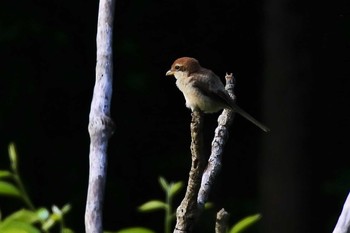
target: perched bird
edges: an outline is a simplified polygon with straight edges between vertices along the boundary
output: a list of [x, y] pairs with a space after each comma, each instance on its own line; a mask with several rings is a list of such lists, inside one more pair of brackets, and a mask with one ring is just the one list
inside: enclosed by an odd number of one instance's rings
[[213, 113], [225, 108], [230, 109], [238, 113], [253, 123], [267, 133], [270, 130], [266, 126], [259, 122], [249, 114], [238, 106], [229, 95], [219, 77], [215, 73], [208, 69], [201, 67], [197, 59], [189, 57], [182, 57], [175, 60], [172, 65], [170, 70], [166, 72], [166, 76], [175, 76], [177, 86], [184, 95], [186, 102], [186, 106], [192, 110], [192, 111], [199, 110], [205, 113]]

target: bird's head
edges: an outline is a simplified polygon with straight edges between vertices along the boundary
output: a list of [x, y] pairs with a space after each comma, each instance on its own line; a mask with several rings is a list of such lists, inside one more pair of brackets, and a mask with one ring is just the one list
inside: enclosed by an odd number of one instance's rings
[[193, 73], [197, 71], [201, 68], [199, 62], [195, 58], [187, 57], [183, 57], [176, 59], [173, 63], [170, 70], [166, 72], [166, 76], [169, 76], [174, 75], [176, 79], [184, 75], [188, 76], [192, 73]]

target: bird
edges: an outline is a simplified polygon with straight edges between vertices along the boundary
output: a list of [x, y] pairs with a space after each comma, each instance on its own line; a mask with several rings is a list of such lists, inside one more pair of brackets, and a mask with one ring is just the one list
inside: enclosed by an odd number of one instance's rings
[[166, 76], [174, 76], [176, 79], [176, 85], [183, 94], [186, 102], [186, 107], [194, 111], [200, 111], [206, 113], [214, 113], [224, 109], [229, 109], [239, 114], [254, 124], [265, 132], [271, 131], [268, 127], [261, 123], [237, 105], [227, 92], [224, 85], [220, 79], [212, 70], [202, 67], [197, 59], [190, 57], [180, 57], [173, 62], [170, 69], [166, 72]]

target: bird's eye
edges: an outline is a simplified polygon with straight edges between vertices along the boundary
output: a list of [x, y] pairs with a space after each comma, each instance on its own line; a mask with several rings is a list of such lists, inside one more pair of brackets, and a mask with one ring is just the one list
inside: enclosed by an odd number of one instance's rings
[[180, 68], [180, 66], [179, 65], [175, 65], [174, 69], [175, 68], [177, 70], [181, 69]]

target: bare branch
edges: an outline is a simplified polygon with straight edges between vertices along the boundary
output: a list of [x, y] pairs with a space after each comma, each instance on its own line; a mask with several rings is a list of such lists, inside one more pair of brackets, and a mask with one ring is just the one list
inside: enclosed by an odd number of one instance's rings
[[345, 202], [343, 208], [336, 225], [334, 231], [333, 229], [333, 233], [350, 233], [350, 193], [349, 193]]
[[90, 137], [89, 172], [89, 180], [86, 207], [85, 216], [85, 225], [86, 233], [103, 233], [102, 220], [102, 214], [105, 184], [107, 169], [107, 152], [108, 140], [112, 134], [114, 129], [114, 124], [110, 116], [110, 106], [112, 95], [113, 72], [112, 49], [112, 43], [114, 8], [114, 0], [101, 0], [99, 6], [97, 34], [96, 42], [97, 46], [96, 78], [90, 112], [89, 119], [89, 124], [88, 128]]
[[198, 191], [200, 187], [201, 179], [205, 165], [205, 158], [203, 154], [203, 116], [202, 112], [198, 111], [192, 112], [191, 133], [191, 142], [192, 164], [191, 169], [189, 174], [189, 178], [186, 192], [185, 196], [180, 205], [177, 209], [176, 218], [177, 216], [177, 222], [175, 228], [174, 233], [192, 232], [194, 224], [198, 218], [199, 212], [197, 204], [197, 199]]
[[[200, 209], [204, 209], [204, 204], [207, 202], [210, 191], [216, 177], [221, 168], [221, 164], [222, 156], [225, 144], [227, 140], [229, 133], [229, 128], [231, 125], [235, 114], [232, 110], [225, 109], [219, 117], [218, 120], [218, 125], [215, 131], [214, 138], [212, 142], [212, 147], [211, 154], [209, 158], [208, 163], [203, 175], [201, 185], [198, 196], [198, 204]], [[234, 77], [230, 74], [226, 74], [225, 78], [226, 80], [226, 89], [229, 93], [232, 98], [235, 99], [233, 92], [235, 82], [234, 81]]]
[[227, 233], [228, 231], [228, 227], [229, 213], [227, 212], [222, 208], [217, 214], [216, 220], [215, 233]]
[[[224, 146], [228, 136], [228, 129], [233, 120], [234, 112], [225, 109], [218, 119], [218, 124], [212, 144], [212, 148], [211, 155], [209, 159], [207, 167], [203, 175], [203, 171], [205, 166], [205, 158], [203, 154], [202, 138], [203, 134], [203, 120], [202, 113], [198, 111], [194, 111], [192, 114], [191, 131], [191, 142], [192, 164], [185, 196], [177, 210], [177, 222], [175, 228], [174, 233], [192, 232], [193, 227], [204, 207], [205, 202], [207, 201], [211, 186], [212, 186], [215, 178], [221, 167], [221, 158]], [[233, 99], [235, 98], [233, 93], [234, 81], [232, 74], [226, 76], [226, 88]]]

